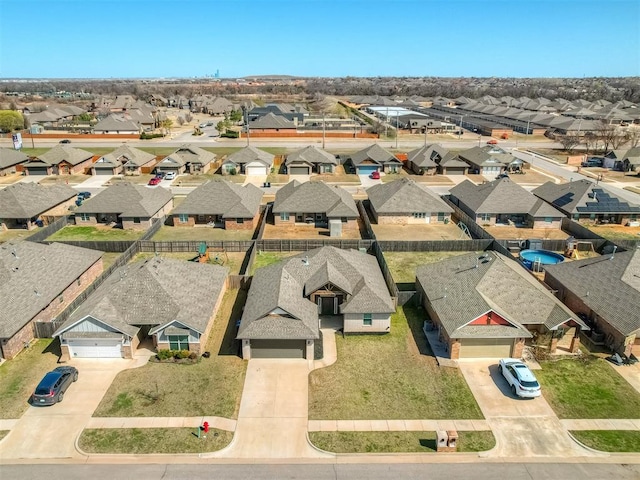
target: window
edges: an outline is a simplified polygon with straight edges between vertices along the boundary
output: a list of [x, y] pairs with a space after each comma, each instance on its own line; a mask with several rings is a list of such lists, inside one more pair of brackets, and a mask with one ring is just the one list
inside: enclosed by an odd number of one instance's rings
[[545, 220], [544, 218], [545, 223], [551, 223], [553, 222], [553, 218], [551, 217], [545, 217]]
[[445, 213], [443, 212], [438, 212], [437, 216], [437, 220], [440, 222], [443, 222], [445, 219]]
[[178, 215], [179, 221], [179, 223], [187, 223], [188, 221], [188, 214], [180, 214]]
[[480, 215], [480, 219], [483, 221], [490, 221], [491, 219], [491, 214], [487, 213], [485, 213]]
[[169, 343], [169, 348], [172, 350], [189, 350], [188, 335], [168, 335]]
[[579, 220], [580, 217], [578, 213], [574, 213], [573, 215], [573, 219], [575, 220]]
[[341, 217], [341, 222], [344, 223], [348, 223], [348, 218], [346, 217]]
[[372, 326], [372, 314], [368, 313], [369, 314], [363, 314], [363, 325], [366, 326]]
[[237, 224], [243, 224], [244, 222], [244, 218], [237, 218], [236, 221]]
[[202, 222], [203, 221], [205, 220], [205, 216], [201, 214], [198, 214], [198, 221]]
[[81, 213], [80, 216], [81, 220], [84, 221], [89, 221], [90, 217], [89, 214], [85, 213]]
[[589, 220], [594, 220], [596, 219], [596, 215], [595, 213], [591, 213], [589, 218], [591, 219]]
[[133, 219], [133, 223], [136, 224], [140, 224], [141, 222], [140, 217], [134, 217]]
[[287, 212], [281, 212], [280, 215], [280, 220], [283, 221], [289, 221], [289, 213]]
[[413, 218], [416, 218], [421, 219], [426, 217], [426, 213], [422, 212], [415, 212], [417, 213], [413, 213]]

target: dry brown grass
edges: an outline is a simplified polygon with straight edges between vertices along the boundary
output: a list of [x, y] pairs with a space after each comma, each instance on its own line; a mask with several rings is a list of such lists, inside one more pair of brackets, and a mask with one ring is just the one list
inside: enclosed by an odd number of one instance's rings
[[[263, 239], [329, 239], [329, 228], [317, 228], [313, 225], [302, 225], [280, 226], [276, 226], [268, 223], [264, 231]], [[343, 229], [341, 239], [361, 239], [360, 231], [357, 229]]]
[[447, 224], [432, 224], [410, 225], [398, 225], [376, 224], [371, 225], [378, 240], [426, 241], [427, 240], [452, 240], [469, 239], [455, 223], [449, 223]]

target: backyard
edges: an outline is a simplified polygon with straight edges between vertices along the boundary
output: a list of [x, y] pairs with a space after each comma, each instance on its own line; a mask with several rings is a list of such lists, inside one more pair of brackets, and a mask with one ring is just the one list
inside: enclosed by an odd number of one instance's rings
[[206, 226], [190, 227], [176, 227], [163, 225], [159, 230], [152, 238], [153, 241], [240, 241], [251, 240], [253, 233], [253, 229], [233, 230], [229, 230], [221, 228], [214, 228]]
[[143, 367], [122, 372], [117, 376], [94, 413], [95, 417], [107, 417], [112, 416], [123, 417], [146, 416], [186, 417], [191, 416], [219, 416], [229, 418], [236, 418], [240, 402], [246, 368], [246, 364], [238, 355], [238, 343], [235, 339], [235, 320], [241, 317], [241, 309], [245, 302], [246, 292], [242, 290], [228, 290], [225, 294], [205, 349], [211, 352], [211, 358], [202, 358], [195, 364], [149, 363]]
[[336, 336], [338, 362], [329, 367], [313, 371], [309, 377], [309, 418], [319, 420], [354, 419], [482, 419], [482, 414], [459, 369], [439, 367], [422, 332], [424, 313], [420, 308], [403, 306], [392, 317], [390, 333], [384, 335]]
[[8, 230], [0, 231], [0, 243], [11, 241], [18, 241], [24, 239], [33, 234], [37, 232], [37, 230], [15, 229], [10, 229]]
[[640, 240], [640, 227], [632, 227], [618, 224], [598, 225], [589, 225], [581, 224], [590, 230], [603, 238], [614, 241], [617, 240]]
[[[262, 239], [330, 239], [328, 228], [317, 228], [313, 225], [300, 224], [281, 226], [277, 226], [270, 223], [266, 223]], [[360, 229], [355, 228], [353, 229], [342, 229], [342, 236], [332, 238], [344, 239], [361, 239]], [[357, 221], [360, 225], [361, 220]]]
[[[246, 254], [245, 252], [220, 252], [210, 251], [209, 260], [207, 263], [214, 265], [220, 265], [230, 269], [229, 274], [234, 275], [240, 274], [239, 273]], [[157, 253], [161, 257], [170, 258], [187, 261], [193, 261], [198, 255], [198, 251], [192, 252], [177, 252], [171, 253], [165, 252]], [[133, 257], [132, 261], [136, 261], [148, 259], [156, 256], [155, 252], [140, 252]]]
[[75, 241], [133, 241], [138, 239], [146, 232], [143, 230], [133, 230], [102, 226], [95, 227], [89, 226], [75, 226], [67, 226], [59, 230], [46, 239], [50, 241], [60, 241], [64, 240]]
[[387, 263], [387, 265], [396, 283], [415, 283], [416, 273], [416, 268], [421, 265], [437, 262], [452, 257], [468, 253], [470, 252], [385, 252], [383, 255]]
[[256, 270], [263, 267], [276, 263], [286, 258], [287, 258], [298, 254], [302, 252], [270, 252], [260, 251], [262, 252], [257, 252], [254, 258], [254, 262], [251, 268], [250, 275], [254, 275]]
[[624, 379], [613, 370], [604, 360], [591, 355], [585, 355], [581, 358], [541, 362], [542, 370], [537, 370], [536, 375], [541, 384], [545, 398], [560, 418], [571, 419], [599, 419], [606, 418], [617, 419], [638, 418], [640, 410], [640, 394]]
[[383, 240], [416, 241], [439, 240], [466, 240], [470, 238], [453, 222], [448, 223], [420, 224], [403, 225], [395, 224], [372, 224], [372, 228], [377, 240]]

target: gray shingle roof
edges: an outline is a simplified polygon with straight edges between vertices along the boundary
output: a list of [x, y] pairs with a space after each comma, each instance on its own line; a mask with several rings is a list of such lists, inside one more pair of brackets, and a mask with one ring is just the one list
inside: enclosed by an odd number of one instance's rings
[[[436, 263], [418, 266], [416, 276], [448, 334], [452, 338], [468, 337], [472, 330], [476, 336], [490, 338], [494, 336], [527, 338], [532, 335], [523, 326], [528, 325], [544, 325], [550, 329], [555, 329], [563, 323], [571, 319], [586, 327], [579, 319], [518, 263], [494, 252], [483, 254], [472, 253], [454, 257]], [[480, 329], [470, 330], [467, 324], [490, 310], [494, 311], [513, 324], [500, 329]]]
[[58, 243], [53, 243], [49, 245], [26, 241], [12, 243], [8, 242], [0, 245], [0, 338], [10, 338], [53, 301], [70, 285], [102, 257], [102, 252]]
[[35, 183], [29, 182], [27, 183], [18, 183], [8, 186], [0, 191], [0, 218], [16, 218], [23, 219], [36, 217], [46, 211], [76, 196], [77, 192], [72, 188], [67, 185], [61, 184], [55, 184], [46, 186]]
[[467, 162], [467, 163], [479, 166], [498, 165], [508, 165], [517, 159], [516, 157], [498, 147], [491, 145], [487, 145], [482, 147], [473, 147], [458, 154], [459, 158]]
[[93, 128], [94, 131], [140, 131], [140, 126], [138, 123], [123, 115], [112, 114], [99, 121]]
[[378, 184], [367, 189], [366, 191], [373, 208], [377, 213], [404, 215], [421, 212], [446, 212], [450, 213], [454, 210], [446, 204], [438, 195], [434, 193], [427, 187], [419, 184], [408, 178], [404, 178], [391, 182]]
[[274, 156], [264, 151], [251, 146], [247, 146], [236, 152], [228, 156], [225, 162], [230, 162], [239, 165], [254, 162], [259, 162], [269, 167], [273, 164]]
[[457, 198], [476, 214], [488, 213], [493, 214], [527, 214], [537, 217], [549, 217], [560, 218], [565, 216], [562, 212], [545, 203], [519, 185], [513, 182], [508, 178], [502, 178], [488, 183], [477, 185], [467, 180], [457, 185], [450, 190], [450, 194]]
[[111, 153], [101, 156], [93, 165], [94, 168], [112, 168], [122, 166], [122, 162], [118, 159]]
[[249, 124], [250, 129], [296, 129], [296, 126], [294, 122], [289, 120], [281, 115], [276, 115], [270, 112], [265, 115], [260, 117], [255, 120], [251, 121]]
[[377, 144], [373, 144], [373, 145], [352, 154], [348, 157], [354, 165], [358, 165], [365, 161], [370, 160], [380, 165], [391, 163], [401, 163], [395, 156]]
[[244, 186], [224, 181], [210, 181], [200, 186], [190, 193], [180, 205], [171, 214], [214, 215], [221, 215], [225, 218], [253, 218], [259, 210], [260, 203], [264, 192], [252, 184], [248, 184]]
[[178, 165], [180, 166], [188, 164], [199, 164], [206, 165], [215, 160], [216, 156], [214, 153], [205, 150], [199, 147], [186, 145], [183, 145], [175, 151], [164, 158], [159, 164], [159, 166], [170, 164]]
[[27, 161], [28, 160], [28, 156], [21, 152], [13, 149], [5, 148], [0, 148], [0, 169], [4, 169]]
[[125, 165], [130, 164], [130, 165], [141, 166], [155, 159], [155, 155], [143, 151], [134, 147], [123, 144], [110, 154], [120, 161]]
[[311, 145], [287, 155], [285, 163], [287, 166], [293, 163], [307, 163], [312, 165], [323, 164], [330, 164], [337, 165], [338, 163], [335, 156], [313, 145]]
[[141, 325], [163, 326], [175, 321], [204, 334], [216, 303], [225, 285], [228, 269], [224, 267], [159, 257], [144, 261], [136, 262], [119, 268], [93, 293], [85, 301], [53, 335], [59, 335], [85, 317], [90, 316], [129, 335], [135, 335]]
[[90, 152], [80, 149], [64, 145], [57, 145], [46, 152], [36, 157], [40, 160], [50, 165], [56, 165], [64, 161], [72, 165], [76, 165], [92, 158], [94, 155]]
[[547, 273], [561, 283], [568, 290], [578, 296], [585, 305], [591, 309], [622, 334], [626, 336], [640, 329], [640, 248], [632, 250], [599, 257], [545, 266]]
[[350, 293], [340, 307], [341, 313], [393, 313], [395, 309], [375, 257], [353, 250], [342, 250], [332, 247], [322, 247], [290, 258], [284, 261], [259, 269], [254, 275], [238, 333], [237, 338], [262, 339], [301, 339], [318, 338], [318, 306], [305, 298], [318, 288], [330, 283]]
[[532, 193], [553, 206], [570, 215], [577, 213], [584, 214], [588, 213], [603, 214], [632, 213], [640, 213], [640, 206], [626, 201], [600, 184], [597, 185], [585, 179], [562, 184], [556, 184], [548, 182], [534, 189]]
[[438, 144], [433, 144], [429, 145], [426, 145], [417, 149], [408, 152], [407, 159], [420, 168], [436, 167], [440, 160], [445, 158], [449, 151], [440, 145]]
[[121, 182], [110, 186], [105, 190], [86, 201], [74, 211], [77, 213], [115, 213], [127, 217], [151, 217], [161, 209], [168, 203], [172, 201], [172, 193], [167, 189], [160, 187], [149, 188], [142, 185], [138, 185], [128, 182]]
[[355, 202], [350, 194], [345, 190], [335, 185], [329, 185], [322, 182], [310, 182], [300, 183], [294, 180], [277, 191], [273, 208], [274, 213], [286, 212], [305, 213], [324, 213], [331, 217], [338, 217], [357, 218], [359, 214]]

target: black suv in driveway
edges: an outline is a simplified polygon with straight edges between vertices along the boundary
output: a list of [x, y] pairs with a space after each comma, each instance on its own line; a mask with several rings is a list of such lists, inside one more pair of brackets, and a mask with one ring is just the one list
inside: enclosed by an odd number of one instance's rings
[[46, 374], [36, 388], [31, 397], [31, 404], [34, 406], [39, 406], [52, 405], [63, 400], [64, 394], [70, 384], [78, 380], [78, 372], [75, 367], [67, 366], [61, 366]]

